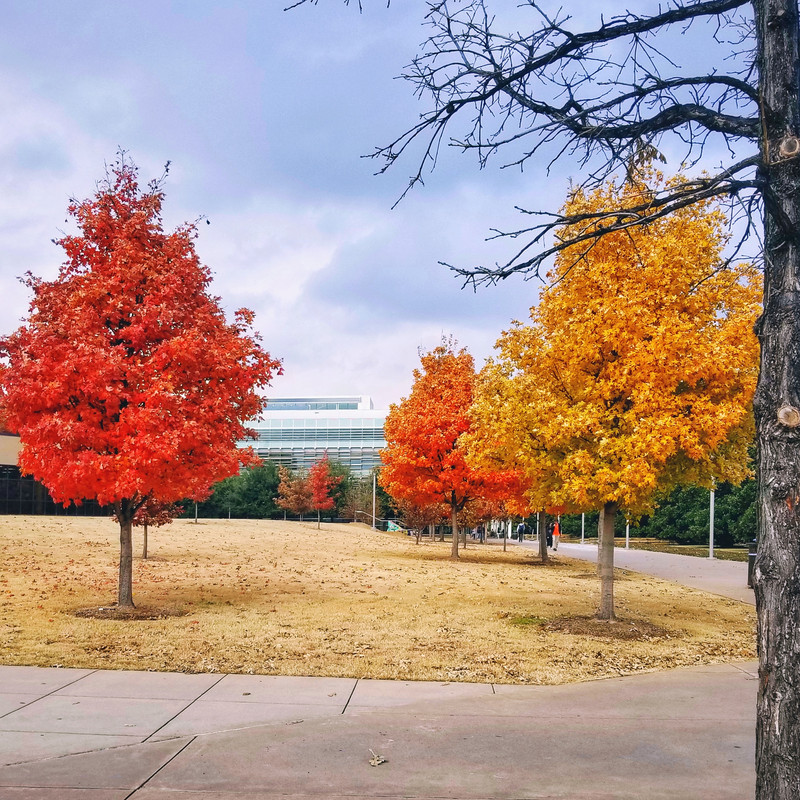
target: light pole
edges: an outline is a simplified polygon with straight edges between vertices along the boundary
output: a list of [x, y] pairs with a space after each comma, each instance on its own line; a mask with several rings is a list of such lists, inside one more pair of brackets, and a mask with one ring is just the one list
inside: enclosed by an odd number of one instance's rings
[[710, 515], [709, 538], [709, 554], [708, 558], [711, 559], [715, 558], [714, 553], [714, 528], [715, 506], [715, 491], [712, 487], [710, 491]]
[[585, 538], [585, 513], [582, 513], [581, 518], [581, 544], [584, 544]]
[[373, 470], [372, 502], [372, 529], [375, 530], [376, 528], [376, 474]]

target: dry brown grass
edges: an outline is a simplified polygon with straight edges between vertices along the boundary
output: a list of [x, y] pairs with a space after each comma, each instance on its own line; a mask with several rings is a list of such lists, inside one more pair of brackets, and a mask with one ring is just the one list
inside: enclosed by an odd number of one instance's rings
[[472, 544], [459, 564], [448, 561], [450, 544], [426, 542], [419, 546], [403, 535], [378, 533], [359, 525], [323, 525], [266, 521], [180, 521], [150, 533], [150, 559], [134, 561], [134, 597], [138, 608], [153, 619], [123, 620], [76, 616], [77, 611], [115, 603], [117, 531], [112, 520], [91, 518], [5, 517], [0, 520], [0, 663], [29, 665], [385, 678], [555, 684], [656, 669], [754, 657], [754, 611], [748, 606], [631, 573], [618, 572], [616, 608], [625, 621], [611, 626], [592, 621], [599, 588], [591, 565], [559, 557], [543, 568], [530, 550]]

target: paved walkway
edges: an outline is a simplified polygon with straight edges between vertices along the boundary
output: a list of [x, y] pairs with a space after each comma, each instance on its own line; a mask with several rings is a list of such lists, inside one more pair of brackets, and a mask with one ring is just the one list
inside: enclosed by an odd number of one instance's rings
[[[753, 590], [747, 587], [747, 563], [697, 557], [616, 547], [614, 556], [615, 566], [670, 580], [688, 586], [755, 605]], [[597, 562], [597, 544], [560, 543], [557, 555]], [[522, 546], [538, 548], [538, 543], [525, 541]]]
[[[583, 800], [743, 800], [753, 797], [756, 665], [750, 662], [685, 669], [556, 687], [202, 674], [156, 673], [0, 666], [0, 800], [373, 800], [532, 800], [539, 797]], [[616, 564], [752, 603], [752, 592], [746, 588], [746, 564], [617, 549]], [[561, 544], [559, 555], [595, 560], [596, 546]], [[369, 762], [376, 755], [387, 760], [374, 766]]]
[[[391, 682], [365, 680], [0, 667], [0, 799], [9, 800], [337, 800], [421, 798], [455, 800], [561, 798], [596, 800], [744, 800], [753, 796], [755, 664], [745, 663], [685, 669], [556, 687]], [[373, 753], [387, 761], [372, 767]]]

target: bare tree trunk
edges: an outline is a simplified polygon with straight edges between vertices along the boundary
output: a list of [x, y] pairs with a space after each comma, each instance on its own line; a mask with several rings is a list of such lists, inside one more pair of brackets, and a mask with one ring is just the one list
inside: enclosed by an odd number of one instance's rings
[[549, 560], [547, 549], [546, 518], [546, 511], [541, 511], [538, 515], [537, 532], [539, 543], [539, 552], [542, 563], [546, 564]]
[[800, 107], [798, 65], [800, 50], [797, 0], [754, 0], [758, 48], [757, 52], [763, 125], [761, 181], [766, 179], [764, 261], [764, 311], [756, 327], [762, 349], [759, 382], [754, 403], [758, 443], [758, 544], [754, 580], [758, 620], [759, 688], [757, 704], [756, 763], [758, 800], [796, 800], [800, 795], [800, 625], [800, 433], [800, 169]]
[[147, 523], [143, 523], [143, 543], [142, 558], [147, 560], [148, 554], [148, 527]]
[[464, 550], [465, 548], [466, 551], [467, 545], [467, 530], [466, 525], [461, 531], [462, 539], [462, 544]]
[[319, 509], [318, 508], [317, 513], [318, 529], [321, 529], [321, 513]]
[[420, 543], [421, 533], [421, 529], [422, 528], [418, 527], [415, 529], [416, 537], [416, 544], [419, 545]]
[[599, 542], [598, 547], [598, 560], [597, 564], [600, 583], [600, 603], [597, 618], [603, 620], [615, 620], [613, 591], [614, 577], [614, 526], [617, 509], [617, 503], [610, 502], [605, 504], [600, 514], [598, 529]]
[[459, 560], [458, 524], [457, 526], [457, 509], [454, 501], [451, 505], [451, 521], [452, 531], [451, 560]]
[[506, 520], [503, 525], [503, 551], [506, 552], [507, 550], [507, 540], [508, 526], [509, 522]]
[[133, 515], [129, 501], [123, 500], [117, 503], [117, 515], [120, 527], [120, 550], [118, 596], [118, 606], [122, 608], [134, 608], [132, 596], [132, 519]]

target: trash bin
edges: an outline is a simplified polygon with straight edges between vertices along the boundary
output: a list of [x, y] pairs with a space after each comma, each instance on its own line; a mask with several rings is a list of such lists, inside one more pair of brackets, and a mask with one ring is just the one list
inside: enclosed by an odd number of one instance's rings
[[757, 550], [757, 540], [753, 539], [750, 544], [748, 555], [748, 575], [747, 584], [749, 588], [753, 588], [753, 581], [755, 561]]

